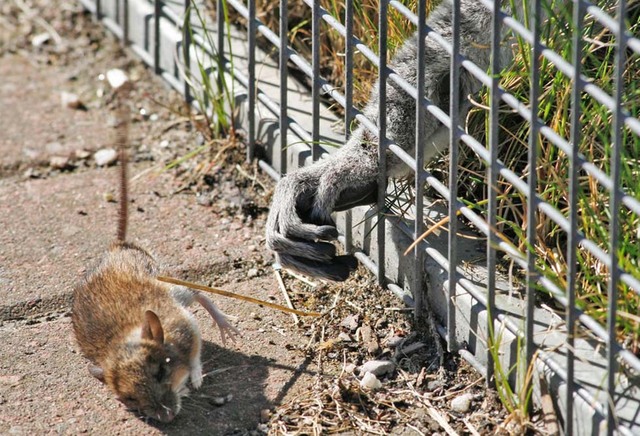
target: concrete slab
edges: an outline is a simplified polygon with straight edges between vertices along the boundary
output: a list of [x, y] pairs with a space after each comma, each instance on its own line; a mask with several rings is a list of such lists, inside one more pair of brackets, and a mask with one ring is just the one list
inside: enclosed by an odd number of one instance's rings
[[[98, 168], [90, 161], [78, 161], [74, 171], [52, 170], [47, 164], [50, 155], [71, 153], [81, 148], [93, 150], [110, 144], [112, 131], [107, 122], [112, 110], [109, 103], [96, 97], [99, 73], [129, 62], [111, 39], [104, 39], [99, 52], [85, 51], [82, 69], [76, 61], [55, 66], [40, 65], [20, 55], [0, 56], [0, 97], [4, 103], [0, 109], [0, 288], [0, 434], [215, 434], [253, 431], [260, 424], [261, 410], [270, 408], [309, 387], [315, 368], [295, 339], [299, 333], [288, 315], [229, 299], [215, 298], [222, 310], [231, 315], [244, 336], [235, 343], [221, 346], [219, 333], [203, 309], [194, 308], [204, 337], [203, 364], [206, 375], [202, 388], [191, 393], [174, 423], [160, 427], [126, 410], [103, 385], [88, 374], [85, 360], [77, 351], [68, 315], [73, 285], [102, 255], [115, 235], [117, 203], [107, 201], [108, 194], [115, 194], [118, 167]], [[185, 190], [174, 173], [153, 171], [174, 158], [186, 154], [196, 142], [196, 134], [185, 129], [166, 129], [177, 121], [171, 106], [152, 105], [146, 95], [157, 96], [164, 87], [146, 70], [129, 69], [140, 76], [131, 104], [153, 110], [159, 121], [137, 118], [131, 127], [133, 150], [129, 239], [153, 253], [169, 275], [220, 286], [245, 295], [281, 302], [280, 289], [269, 269], [271, 259], [263, 246], [264, 216], [257, 212], [252, 220], [233, 212], [245, 200], [243, 191], [223, 175], [212, 191], [218, 201], [210, 207], [198, 206], [190, 189]], [[72, 110], [60, 107], [59, 90], [67, 88], [87, 97], [88, 111]], [[214, 405], [215, 397], [233, 396], [223, 407]], [[39, 178], [26, 177], [22, 170], [38, 168]], [[170, 145], [157, 146], [162, 139]]]

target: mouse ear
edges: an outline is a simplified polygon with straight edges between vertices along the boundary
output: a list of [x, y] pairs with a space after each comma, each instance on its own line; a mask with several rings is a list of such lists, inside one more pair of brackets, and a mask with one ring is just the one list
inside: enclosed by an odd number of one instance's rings
[[142, 328], [142, 339], [146, 339], [155, 341], [160, 344], [164, 343], [164, 334], [162, 326], [160, 321], [157, 315], [151, 310], [147, 310], [145, 313], [145, 320], [144, 324]]

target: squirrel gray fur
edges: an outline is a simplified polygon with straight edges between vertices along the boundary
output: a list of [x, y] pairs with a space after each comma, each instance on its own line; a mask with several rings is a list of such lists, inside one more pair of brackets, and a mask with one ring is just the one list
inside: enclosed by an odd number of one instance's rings
[[[377, 138], [360, 125], [353, 133], [349, 141], [334, 154], [310, 166], [292, 172], [281, 179], [276, 187], [267, 223], [266, 240], [268, 248], [274, 250], [281, 265], [312, 276], [338, 281], [345, 280], [358, 263], [349, 255], [336, 256], [336, 248], [330, 241], [335, 240], [339, 234], [331, 217], [332, 212], [375, 202], [377, 193], [378, 167]], [[488, 70], [490, 59], [492, 12], [476, 0], [461, 0], [461, 54], [484, 70]], [[387, 83], [387, 136], [412, 156], [415, 150], [416, 114], [416, 101], [390, 79]], [[425, 75], [425, 97], [448, 114], [450, 89], [450, 54], [430, 37], [425, 39], [425, 54], [427, 61]], [[389, 67], [415, 87], [417, 83], [417, 53], [418, 37], [417, 32], [406, 41], [391, 60]], [[449, 130], [428, 113], [425, 117], [425, 161], [427, 162], [448, 149]], [[448, 40], [452, 40], [452, 1], [445, 0], [428, 16], [427, 25]], [[460, 78], [461, 113], [468, 111], [467, 96], [479, 91], [481, 84], [462, 68]], [[397, 178], [407, 175], [408, 169], [393, 153], [387, 155], [388, 175]], [[363, 114], [377, 124], [379, 110], [378, 88], [376, 84]], [[507, 61], [510, 51], [503, 48], [500, 53], [502, 64]]]

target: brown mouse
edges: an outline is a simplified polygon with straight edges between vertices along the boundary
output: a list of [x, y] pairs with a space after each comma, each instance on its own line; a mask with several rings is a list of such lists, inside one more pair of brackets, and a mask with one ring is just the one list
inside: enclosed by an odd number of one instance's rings
[[117, 140], [120, 153], [120, 205], [117, 238], [97, 267], [90, 271], [75, 287], [72, 314], [73, 329], [81, 351], [92, 362], [89, 366], [90, 373], [105, 383], [127, 407], [162, 422], [170, 422], [180, 411], [182, 398], [189, 392], [186, 383], [189, 377], [193, 388], [199, 388], [203, 379], [201, 361], [201, 336], [195, 318], [185, 307], [197, 300], [212, 316], [220, 328], [223, 344], [227, 333], [232, 337], [238, 333], [207, 296], [181, 287], [171, 286], [154, 279], [160, 271], [154, 259], [143, 249], [126, 241], [128, 192], [126, 143], [128, 139], [129, 112], [125, 104], [131, 86], [123, 72], [116, 72], [114, 77], [107, 77], [115, 88], [120, 121], [117, 131]]

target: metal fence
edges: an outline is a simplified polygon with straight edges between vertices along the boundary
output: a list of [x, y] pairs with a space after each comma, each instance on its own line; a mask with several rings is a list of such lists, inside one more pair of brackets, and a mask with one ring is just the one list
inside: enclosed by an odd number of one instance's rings
[[[287, 162], [291, 162], [291, 134], [307, 144], [312, 162], [328, 151], [321, 144], [321, 123], [327, 111], [320, 98], [329, 98], [344, 108], [344, 127], [356, 121], [379, 139], [380, 167], [375, 257], [352, 239], [353, 220], [347, 211], [340, 239], [382, 283], [415, 307], [418, 314], [425, 305], [425, 261], [446, 271], [446, 303], [440, 331], [452, 352], [462, 348], [457, 331], [474, 316], [477, 323], [465, 326], [483, 345], [460, 353], [484, 372], [491, 384], [496, 378], [494, 357], [503, 354], [497, 331], [509, 332], [514, 343], [524, 343], [523, 352], [515, 350], [504, 363], [509, 367], [517, 360], [520, 373], [527, 372], [527, 363], [535, 360], [534, 369], [545, 374], [558, 398], [557, 403], [565, 434], [600, 433], [637, 434], [640, 430], [640, 358], [616, 340], [616, 318], [620, 283], [640, 296], [640, 279], [636, 271], [622, 267], [617, 254], [620, 235], [619, 211], [640, 215], [638, 192], [626, 192], [620, 184], [622, 136], [625, 129], [635, 138], [640, 137], [640, 119], [624, 110], [624, 71], [627, 57], [640, 55], [640, 40], [629, 32], [625, 21], [627, 1], [618, 1], [615, 19], [587, 0], [577, 0], [556, 6], [573, 8], [572, 60], [567, 60], [546, 46], [541, 36], [542, 0], [531, 1], [527, 26], [490, 0], [477, 0], [492, 12], [491, 53], [498, 54], [506, 29], [530, 45], [530, 86], [527, 102], [500, 86], [501, 56], [492, 56], [488, 72], [460, 54], [460, 0], [452, 0], [452, 37], [442, 36], [426, 25], [427, 0], [419, 0], [416, 14], [397, 0], [380, 0], [378, 30], [380, 52], [375, 53], [353, 34], [354, 0], [346, 1], [344, 21], [323, 9], [318, 0], [302, 0], [312, 11], [312, 58], [308, 61], [288, 44], [287, 0], [280, 0], [279, 36], [256, 17], [256, 0], [217, 0], [217, 12], [228, 6], [247, 21], [247, 29], [226, 29], [222, 12], [217, 14], [215, 47], [208, 47], [204, 37], [190, 38], [182, 28], [182, 15], [191, 5], [191, 0], [80, 0], [188, 99], [191, 91], [173, 63], [192, 64], [189, 54], [193, 45], [207, 51], [217, 60], [211, 64], [211, 75], [221, 66], [246, 90], [245, 103], [248, 159], [256, 157], [260, 107], [276, 118], [279, 132], [269, 158], [260, 161], [260, 166], [275, 179], [287, 171]], [[536, 170], [525, 176], [498, 159], [499, 139], [499, 108], [506, 106], [530, 125], [527, 168], [536, 168], [539, 140], [546, 140], [563, 152], [570, 161], [568, 179], [569, 192], [566, 212], [548, 202], [537, 188]], [[500, 177], [526, 198], [526, 246], [537, 246], [535, 227], [541, 213], [565, 232], [568, 263], [565, 287], [537, 271], [535, 250], [521, 250], [498, 234], [497, 182]], [[414, 240], [424, 233], [425, 184], [448, 200], [449, 233], [446, 254], [426, 240], [413, 249], [411, 283], [389, 283], [386, 267], [388, 222]], [[583, 28], [586, 14], [611, 33], [616, 52], [612, 95], [593, 83], [582, 71]], [[606, 250], [583, 234], [579, 218], [577, 197], [579, 177], [588, 176], [610, 193], [610, 247]], [[541, 94], [540, 71], [542, 60], [571, 81], [571, 134], [567, 138], [539, 118], [538, 100]], [[611, 117], [611, 161], [606, 165], [595, 165], [578, 152], [581, 132], [581, 100], [585, 94], [608, 109]], [[576, 305], [577, 253], [580, 248], [596, 258], [608, 275], [607, 325], [603, 325]], [[413, 85], [387, 65], [388, 11], [391, 7], [418, 28], [417, 86]], [[387, 85], [393, 81], [416, 100], [416, 153], [412, 157], [385, 135]], [[415, 172], [413, 225], [391, 216], [385, 202], [387, 175], [386, 152], [392, 152]], [[488, 141], [484, 144], [466, 131], [459, 106], [460, 71], [465, 71], [490, 90]], [[460, 143], [471, 149], [487, 167], [488, 205], [484, 217], [458, 197], [458, 163]], [[424, 48], [427, 37], [438, 43], [451, 55], [450, 107], [438, 107], [424, 97], [425, 63]], [[449, 129], [450, 154], [448, 187], [423, 168], [424, 117], [432, 116]], [[379, 69], [379, 118], [370, 120], [353, 105], [353, 58], [356, 50]], [[345, 39], [345, 89], [344, 94], [320, 76], [320, 22]], [[486, 237], [486, 283], [479, 283], [463, 268], [457, 231], [459, 214]], [[525, 298], [516, 310], [497, 296], [498, 251], [504, 253], [523, 272]], [[310, 128], [298, 120], [299, 111], [291, 111], [289, 62], [311, 80]], [[278, 50], [278, 96], [264, 91], [255, 71], [270, 60], [267, 55], [256, 62], [257, 34]], [[564, 310], [564, 323], [542, 325], [535, 300], [542, 287]], [[171, 61], [163, 60], [161, 23], [167, 19], [177, 30], [173, 43], [181, 47]], [[241, 61], [232, 65], [224, 29], [245, 45]], [[142, 42], [131, 36], [133, 27], [142, 26], [137, 17], [145, 16]], [[460, 312], [462, 299], [469, 298], [475, 315]], [[413, 298], [407, 297], [401, 286], [411, 288]], [[349, 128], [345, 128], [344, 140], [349, 138]]]

